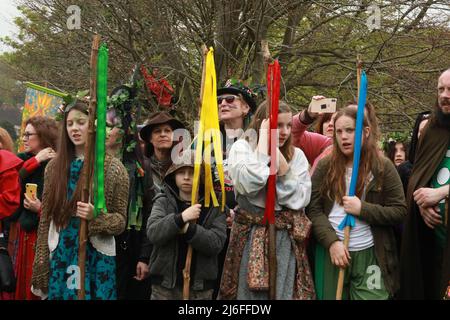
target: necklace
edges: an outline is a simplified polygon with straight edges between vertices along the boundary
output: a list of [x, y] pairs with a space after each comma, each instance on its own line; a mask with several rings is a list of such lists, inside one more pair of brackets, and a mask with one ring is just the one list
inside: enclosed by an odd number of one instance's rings
[[161, 161], [159, 160], [154, 156], [153, 156], [150, 158], [152, 167], [154, 170], [158, 175], [159, 180], [162, 181], [165, 174], [167, 170], [171, 164], [171, 160], [165, 160]]

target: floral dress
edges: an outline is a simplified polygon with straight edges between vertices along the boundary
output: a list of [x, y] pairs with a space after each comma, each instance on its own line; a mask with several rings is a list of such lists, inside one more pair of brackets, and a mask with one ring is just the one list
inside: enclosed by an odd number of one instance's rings
[[[79, 244], [78, 235], [80, 224], [80, 218], [72, 216], [70, 220], [68, 226], [59, 232], [59, 243], [55, 250], [51, 253], [50, 266], [49, 288], [48, 297], [49, 300], [77, 300], [78, 274], [79, 276], [78, 261], [78, 248]], [[86, 248], [85, 287], [85, 300], [115, 300], [117, 296], [116, 289], [115, 268], [116, 270], [115, 257], [105, 255], [97, 251], [88, 240]], [[71, 162], [70, 171], [70, 176], [68, 188], [68, 199], [71, 198], [79, 177], [83, 163], [82, 159], [77, 159]]]

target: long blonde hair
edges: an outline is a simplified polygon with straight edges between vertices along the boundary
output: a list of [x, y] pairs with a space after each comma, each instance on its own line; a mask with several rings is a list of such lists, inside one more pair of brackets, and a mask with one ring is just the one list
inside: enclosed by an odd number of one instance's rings
[[0, 143], [2, 144], [2, 148], [1, 149], [9, 151], [14, 153], [14, 145], [13, 141], [11, 137], [7, 131], [1, 127], [0, 128]]

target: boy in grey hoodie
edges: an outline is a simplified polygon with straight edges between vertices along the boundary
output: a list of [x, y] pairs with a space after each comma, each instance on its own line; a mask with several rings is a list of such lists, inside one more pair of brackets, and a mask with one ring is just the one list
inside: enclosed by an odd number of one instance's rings
[[[226, 216], [220, 211], [220, 207], [212, 207], [206, 208], [198, 204], [191, 205], [191, 200], [194, 166], [194, 157], [191, 153], [190, 161], [179, 164], [173, 164], [168, 170], [165, 176], [162, 192], [155, 197], [152, 211], [147, 223], [147, 237], [153, 245], [153, 249], [150, 260], [149, 271], [152, 281], [152, 300], [183, 300], [183, 277], [182, 272], [184, 268], [187, 254], [188, 246], [192, 245], [193, 251], [191, 269], [190, 300], [198, 300], [211, 299], [215, 280], [219, 277], [217, 257], [224, 245], [226, 238]], [[200, 196], [202, 191], [200, 186]], [[198, 223], [193, 223], [196, 219]]]

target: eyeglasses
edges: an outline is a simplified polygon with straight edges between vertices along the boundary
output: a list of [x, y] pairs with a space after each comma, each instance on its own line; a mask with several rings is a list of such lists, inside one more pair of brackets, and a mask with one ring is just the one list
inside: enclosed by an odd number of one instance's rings
[[227, 103], [233, 103], [235, 99], [241, 99], [237, 96], [231, 95], [230, 96], [218, 97], [218, 105], [220, 105], [224, 99]]
[[32, 133], [26, 132], [23, 134], [23, 138], [27, 139], [28, 140], [30, 136], [37, 135], [37, 133]]

